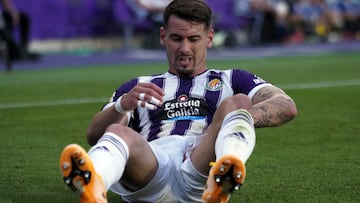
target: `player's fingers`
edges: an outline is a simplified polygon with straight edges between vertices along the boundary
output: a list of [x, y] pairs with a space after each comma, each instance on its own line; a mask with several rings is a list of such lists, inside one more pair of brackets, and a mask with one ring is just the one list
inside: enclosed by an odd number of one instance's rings
[[159, 100], [152, 96], [151, 97], [151, 98], [149, 102], [158, 106], [161, 106], [162, 104], [163, 103]]
[[158, 107], [154, 105], [144, 101], [138, 100], [137, 105], [138, 107], [142, 107], [150, 110], [156, 110], [157, 108]]
[[162, 104], [162, 102], [158, 99], [153, 96], [148, 95], [144, 93], [140, 93], [138, 99], [141, 101], [147, 101], [158, 106], [161, 106]]
[[146, 95], [144, 94], [146, 93], [140, 93], [139, 96], [139, 100], [144, 101]]

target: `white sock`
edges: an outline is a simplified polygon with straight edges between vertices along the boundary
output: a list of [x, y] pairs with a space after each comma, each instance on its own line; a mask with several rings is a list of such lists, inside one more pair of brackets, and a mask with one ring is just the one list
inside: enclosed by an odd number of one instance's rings
[[94, 167], [96, 171], [102, 178], [105, 185], [106, 191], [115, 183], [119, 181], [123, 174], [125, 167], [129, 154], [129, 150], [127, 145], [124, 140], [115, 134], [110, 132], [107, 132], [100, 138], [96, 145], [91, 148], [88, 153], [93, 163]]
[[215, 152], [217, 160], [223, 156], [229, 154], [234, 155], [240, 159], [244, 164], [250, 156], [254, 148], [256, 139], [254, 127], [253, 120], [249, 112], [243, 109], [240, 109], [235, 111], [231, 112], [225, 117], [223, 121], [222, 126], [218, 135], [215, 146]]

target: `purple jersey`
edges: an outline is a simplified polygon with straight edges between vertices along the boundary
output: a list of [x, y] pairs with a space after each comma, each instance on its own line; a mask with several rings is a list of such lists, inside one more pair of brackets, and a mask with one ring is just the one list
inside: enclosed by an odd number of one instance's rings
[[114, 102], [123, 94], [128, 92], [139, 82], [150, 82], [155, 84], [162, 88], [165, 94], [163, 98], [163, 105], [156, 110], [148, 110], [144, 108], [139, 108], [135, 109], [130, 120], [131, 127], [141, 134], [144, 138], [150, 141], [163, 136], [176, 135], [202, 135], [212, 120], [214, 113], [221, 101], [228, 97], [238, 93], [243, 93], [251, 97], [254, 95], [257, 90], [266, 85], [271, 85], [255, 75], [245, 71], [237, 69], [231, 70], [220, 70], [208, 69], [203, 73], [192, 78], [182, 78], [169, 72], [152, 76], [144, 76], [136, 78], [125, 83], [116, 90], [112, 98]]

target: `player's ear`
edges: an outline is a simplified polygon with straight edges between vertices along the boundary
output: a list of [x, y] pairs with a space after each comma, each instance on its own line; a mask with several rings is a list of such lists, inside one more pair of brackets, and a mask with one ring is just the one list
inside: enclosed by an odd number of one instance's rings
[[207, 43], [207, 48], [211, 48], [213, 44], [214, 33], [214, 29], [212, 28], [210, 28], [207, 35], [208, 35], [207, 38], [208, 42]]
[[164, 46], [165, 44], [166, 33], [166, 29], [163, 27], [161, 27], [160, 30], [160, 44]]

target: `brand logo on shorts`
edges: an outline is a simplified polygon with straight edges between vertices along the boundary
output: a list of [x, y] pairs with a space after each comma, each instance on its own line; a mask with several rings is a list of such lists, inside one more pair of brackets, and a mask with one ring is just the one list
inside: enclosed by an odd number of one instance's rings
[[211, 91], [216, 91], [222, 89], [223, 85], [223, 81], [220, 81], [222, 80], [215, 78], [217, 79], [213, 79], [206, 84], [206, 89], [210, 90]]

